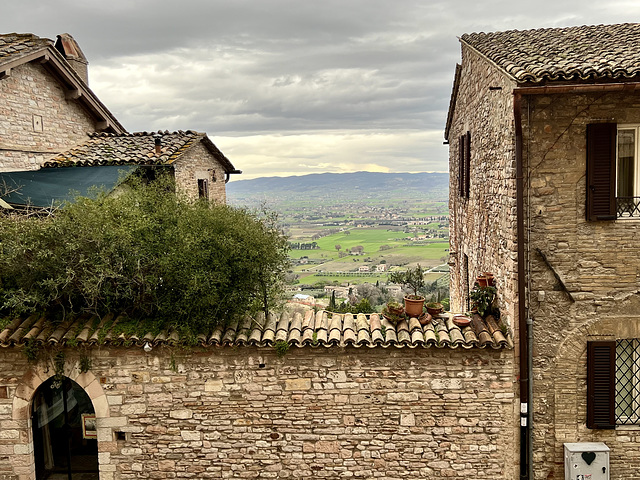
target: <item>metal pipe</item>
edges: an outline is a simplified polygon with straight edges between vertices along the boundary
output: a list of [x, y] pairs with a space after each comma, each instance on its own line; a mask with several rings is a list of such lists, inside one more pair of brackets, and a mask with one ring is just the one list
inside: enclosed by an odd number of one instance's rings
[[518, 318], [520, 406], [520, 479], [530, 479], [530, 469], [529, 455], [530, 439], [530, 423], [529, 370], [528, 366], [530, 351], [528, 347], [528, 333], [529, 329], [527, 324], [525, 298], [526, 293], [525, 286], [524, 230], [524, 191], [522, 145], [521, 94], [514, 90], [515, 149], [516, 163], [516, 203], [517, 225], [517, 278]]

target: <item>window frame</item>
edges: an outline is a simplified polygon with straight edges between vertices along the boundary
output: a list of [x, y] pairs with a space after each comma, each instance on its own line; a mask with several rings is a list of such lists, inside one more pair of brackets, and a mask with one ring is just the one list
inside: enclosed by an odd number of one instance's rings
[[469, 131], [459, 137], [458, 154], [458, 193], [461, 198], [469, 198], [470, 194], [470, 179], [471, 135]]
[[[633, 124], [617, 124], [616, 133], [616, 142], [615, 165], [616, 182], [614, 195], [616, 200], [616, 215], [618, 219], [635, 218], [631, 213], [620, 215], [619, 199], [624, 198], [640, 199], [640, 145], [638, 140], [640, 139], [640, 123]], [[620, 182], [620, 157], [619, 144], [621, 130], [631, 130], [634, 134], [633, 171], [633, 183], [632, 188], [634, 194], [630, 197], [626, 197], [619, 196]]]
[[[626, 338], [625, 339], [592, 341], [587, 341], [587, 427], [593, 429], [614, 429], [620, 427], [629, 427], [640, 428], [640, 338]], [[632, 348], [632, 374], [630, 380], [622, 378], [618, 371], [618, 367], [622, 353], [622, 348]], [[619, 414], [623, 406], [623, 402], [631, 405], [632, 410], [631, 416]], [[632, 382], [630, 391], [631, 399], [626, 395], [623, 382]]]
[[[594, 123], [586, 125], [587, 143], [587, 156], [586, 161], [587, 167], [586, 198], [585, 215], [587, 221], [628, 220], [640, 220], [640, 123]], [[633, 197], [618, 196], [618, 191], [620, 187], [619, 134], [621, 130], [634, 130], [634, 173]]]

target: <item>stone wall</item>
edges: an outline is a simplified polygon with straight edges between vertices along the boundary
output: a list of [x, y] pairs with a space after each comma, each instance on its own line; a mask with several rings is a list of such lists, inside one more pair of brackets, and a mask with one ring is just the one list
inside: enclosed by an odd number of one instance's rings
[[[193, 352], [156, 346], [148, 355], [140, 348], [101, 347], [89, 351], [93, 366], [87, 374], [78, 373], [78, 350], [67, 349], [65, 373], [85, 388], [96, 408], [101, 479], [223, 478], [336, 478], [438, 479], [463, 478], [516, 479], [516, 438], [512, 424], [513, 408], [512, 350], [293, 348], [280, 359], [272, 349], [219, 347]], [[0, 350], [0, 479], [33, 479], [33, 451], [30, 428], [30, 402], [37, 386], [54, 373], [30, 366], [21, 352], [12, 348]]]
[[223, 167], [213, 156], [203, 144], [199, 142], [182, 155], [174, 165], [176, 182], [177, 186], [190, 197], [194, 198], [198, 198], [198, 179], [206, 179], [208, 183], [209, 200], [213, 200], [219, 203], [226, 203], [225, 171]]
[[[478, 274], [487, 271], [494, 272], [497, 283], [501, 314], [506, 322], [515, 329], [517, 280], [516, 207], [513, 106], [512, 83], [473, 51], [463, 46], [461, 79], [449, 139], [450, 184], [449, 199], [451, 221], [450, 236], [452, 259], [455, 263], [451, 269], [451, 298], [453, 311], [466, 311], [466, 297]], [[468, 200], [459, 196], [458, 171], [459, 137], [469, 131], [471, 135], [471, 157], [470, 192]], [[468, 259], [468, 285], [466, 279], [465, 254]]]
[[95, 123], [88, 113], [74, 100], [66, 100], [65, 91], [57, 81], [40, 64], [28, 63], [12, 69], [10, 76], [0, 80], [0, 133], [0, 171], [37, 169], [46, 160], [52, 156], [87, 140], [87, 133], [95, 131]]
[[[562, 442], [603, 441], [612, 449], [611, 478], [639, 478], [640, 460], [636, 455], [639, 427], [627, 427], [614, 431], [586, 430], [586, 340], [603, 335], [610, 339], [640, 338], [640, 330], [635, 326], [640, 320], [638, 292], [640, 273], [640, 220], [626, 220], [590, 222], [585, 220], [586, 188], [586, 124], [599, 122], [640, 123], [640, 94], [603, 92], [590, 94], [538, 95], [523, 98], [523, 146], [525, 169], [528, 174], [525, 213], [528, 242], [526, 247], [530, 289], [527, 301], [534, 326], [534, 446], [537, 478], [563, 478]], [[563, 291], [553, 272], [561, 278], [572, 298]], [[609, 330], [598, 327], [596, 321], [609, 326]], [[538, 250], [546, 256], [549, 266], [544, 262]]]

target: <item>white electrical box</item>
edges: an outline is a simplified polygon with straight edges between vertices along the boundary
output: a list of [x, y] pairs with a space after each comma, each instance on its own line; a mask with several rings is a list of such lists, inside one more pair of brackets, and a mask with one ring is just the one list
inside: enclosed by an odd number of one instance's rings
[[565, 475], [565, 480], [609, 480], [609, 453], [610, 449], [603, 442], [587, 442], [583, 443], [564, 443]]

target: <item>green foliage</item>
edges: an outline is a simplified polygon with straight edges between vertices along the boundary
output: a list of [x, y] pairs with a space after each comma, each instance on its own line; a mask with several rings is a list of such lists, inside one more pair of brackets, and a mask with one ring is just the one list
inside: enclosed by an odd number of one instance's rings
[[25, 356], [30, 364], [35, 364], [39, 361], [40, 349], [36, 342], [32, 339], [28, 339], [25, 343], [23, 348], [23, 352]]
[[424, 272], [419, 263], [415, 268], [410, 268], [405, 271], [391, 272], [388, 277], [390, 282], [398, 284], [402, 284], [412, 289], [413, 291], [413, 297], [419, 297], [418, 292], [423, 289], [425, 285], [424, 276]]
[[332, 292], [329, 304], [327, 310], [331, 312], [335, 312], [337, 307], [335, 290]]
[[440, 300], [441, 305], [442, 304], [445, 311], [450, 311], [450, 299], [448, 298], [444, 298]]
[[53, 320], [84, 312], [102, 315], [110, 312], [127, 314], [129, 326], [137, 331], [154, 331], [173, 327], [184, 333], [205, 331], [222, 322], [236, 318], [250, 310], [271, 308], [282, 290], [282, 280], [287, 267], [287, 240], [280, 234], [273, 216], [200, 201], [192, 202], [174, 194], [174, 184], [167, 176], [148, 184], [133, 180], [116, 195], [98, 195], [98, 199], [78, 198], [76, 202], [61, 209], [51, 218], [0, 218], [0, 314], [25, 315], [40, 310]]
[[92, 361], [90, 357], [86, 354], [82, 354], [80, 357], [79, 362], [79, 369], [81, 373], [85, 373], [89, 371], [92, 367]]
[[489, 286], [481, 287], [476, 284], [474, 288], [469, 295], [473, 306], [477, 308], [479, 314], [483, 317], [494, 312], [493, 304], [496, 298], [496, 293], [497, 291], [495, 287]]
[[352, 305], [348, 302], [343, 302], [336, 308], [335, 313], [350, 313], [354, 314], [361, 313], [375, 313], [375, 309], [371, 305], [367, 298], [363, 298], [357, 303]]
[[[288, 353], [290, 346], [288, 342], [283, 340], [279, 340], [274, 343], [274, 348], [278, 357], [282, 358], [283, 357]], [[315, 340], [317, 341], [317, 336]]]

